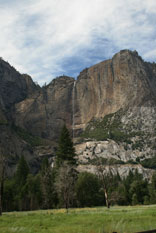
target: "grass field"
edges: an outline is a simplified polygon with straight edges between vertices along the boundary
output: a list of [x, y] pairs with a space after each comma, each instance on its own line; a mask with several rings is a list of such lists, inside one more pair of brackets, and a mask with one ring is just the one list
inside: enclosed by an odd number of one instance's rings
[[147, 230], [156, 229], [156, 205], [149, 206], [122, 207], [113, 207], [109, 210], [104, 207], [93, 208], [75, 209], [70, 209], [68, 214], [66, 214], [64, 209], [56, 210], [44, 210], [24, 212], [18, 212], [4, 213], [0, 218], [0, 233], [10, 233], [14, 232], [19, 233], [98, 233], [111, 232], [116, 231], [120, 233], [131, 233], [139, 231]]

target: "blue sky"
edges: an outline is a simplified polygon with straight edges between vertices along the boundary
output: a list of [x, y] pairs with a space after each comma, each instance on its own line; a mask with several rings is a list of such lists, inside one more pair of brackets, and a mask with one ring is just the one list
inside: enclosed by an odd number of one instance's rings
[[137, 50], [144, 60], [156, 62], [156, 0], [62, 0], [0, 0], [0, 57], [7, 61], [22, 73], [27, 73], [32, 76], [33, 80], [38, 82], [41, 85], [48, 83], [55, 77], [63, 74], [75, 77], [85, 68], [104, 60], [112, 57], [112, 55], [122, 49], [126, 49]]

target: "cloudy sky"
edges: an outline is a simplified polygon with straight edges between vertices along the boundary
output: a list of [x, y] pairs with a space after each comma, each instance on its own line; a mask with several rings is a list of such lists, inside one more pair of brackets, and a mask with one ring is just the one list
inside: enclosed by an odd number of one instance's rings
[[63, 74], [76, 77], [82, 69], [109, 58], [115, 53], [122, 49], [137, 50], [142, 57], [148, 61], [156, 61], [156, 0], [0, 0], [0, 57], [7, 61], [22, 73], [27, 73], [31, 75], [34, 81], [36, 81], [41, 85], [49, 82], [55, 77]]

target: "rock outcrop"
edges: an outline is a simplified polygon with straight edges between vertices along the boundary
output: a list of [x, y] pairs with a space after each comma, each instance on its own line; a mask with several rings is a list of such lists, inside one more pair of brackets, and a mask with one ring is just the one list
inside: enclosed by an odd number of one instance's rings
[[75, 146], [79, 163], [78, 170], [82, 172], [83, 171], [87, 171], [93, 173], [98, 173], [99, 159], [100, 157], [100, 164], [103, 165], [105, 172], [107, 172], [111, 170], [112, 173], [116, 175], [117, 173], [123, 178], [128, 175], [130, 171], [135, 172], [137, 169], [140, 174], [143, 174], [143, 177], [149, 179], [152, 177], [154, 170], [145, 168], [140, 163], [146, 159], [152, 159], [155, 154], [155, 150], [149, 147], [145, 149], [147, 150], [132, 149], [132, 145], [129, 145], [129, 148], [125, 147], [125, 143], [121, 143], [119, 144], [116, 142], [112, 140], [108, 140], [106, 141], [89, 141], [78, 144]]
[[[137, 170], [139, 174], [142, 174], [144, 179], [151, 180], [152, 176], [154, 172], [155, 171], [151, 169], [147, 169], [141, 166], [141, 165], [126, 164], [124, 165], [115, 165], [105, 166], [104, 168], [104, 172], [106, 173], [110, 172], [114, 175], [115, 175], [119, 174], [121, 178], [126, 178], [124, 177], [128, 176], [129, 172], [135, 173], [136, 171]], [[97, 166], [93, 165], [82, 165], [82, 164], [78, 166], [78, 167], [79, 172], [84, 172], [86, 171], [90, 173], [97, 174], [98, 174], [98, 170]]]

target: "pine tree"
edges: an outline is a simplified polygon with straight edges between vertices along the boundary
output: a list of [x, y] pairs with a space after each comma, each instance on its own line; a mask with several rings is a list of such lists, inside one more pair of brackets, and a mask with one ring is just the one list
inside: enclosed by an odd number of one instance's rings
[[27, 193], [28, 198], [28, 202], [29, 206], [28, 204], [30, 210], [38, 209], [40, 204], [41, 204], [42, 197], [40, 181], [40, 178], [39, 174], [38, 174], [34, 176], [31, 174], [30, 173], [27, 177], [26, 186], [28, 194]]
[[72, 165], [76, 165], [76, 161], [75, 156], [76, 156], [75, 151], [75, 147], [74, 149], [73, 143], [68, 130], [65, 125], [64, 125], [61, 131], [61, 132], [58, 145], [58, 150], [56, 156], [56, 162], [58, 167], [60, 167], [63, 163], [64, 161], [68, 162], [68, 164]]
[[16, 174], [15, 173], [16, 178], [16, 182], [17, 184], [20, 188], [26, 184], [26, 180], [29, 173], [29, 168], [27, 163], [24, 157], [25, 156], [21, 156], [21, 157], [18, 164]]
[[150, 185], [149, 183], [149, 187], [150, 201], [151, 204], [156, 204], [156, 172], [155, 172], [152, 177], [152, 178], [151, 182], [152, 181]]
[[29, 168], [27, 163], [23, 155], [22, 155], [18, 163], [17, 169], [15, 174], [15, 178], [17, 193], [16, 199], [17, 201], [19, 210], [27, 210], [28, 206], [28, 201], [27, 192], [28, 192], [26, 184], [28, 173], [29, 175]]

